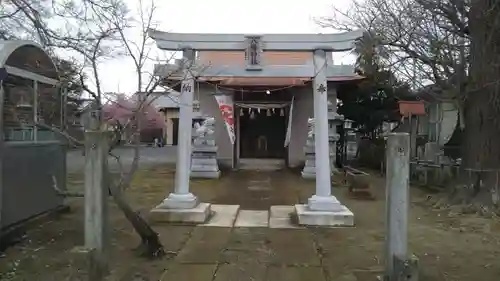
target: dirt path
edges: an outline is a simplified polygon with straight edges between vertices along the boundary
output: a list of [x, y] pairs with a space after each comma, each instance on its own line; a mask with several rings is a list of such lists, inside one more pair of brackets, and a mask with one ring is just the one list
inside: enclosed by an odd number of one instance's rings
[[[369, 281], [379, 274], [383, 264], [384, 222], [384, 180], [373, 176], [377, 201], [358, 201], [347, 198], [345, 187], [333, 187], [334, 194], [355, 213], [356, 228], [317, 229], [223, 228], [200, 226], [154, 225], [166, 249], [172, 253], [160, 261], [149, 261], [135, 257], [131, 249], [139, 242], [132, 229], [113, 205], [112, 212], [112, 232], [113, 242], [110, 262], [113, 270], [107, 280], [188, 280], [193, 281], [288, 280]], [[422, 270], [420, 280], [433, 281], [464, 280], [495, 281], [500, 275], [500, 225], [496, 220], [469, 216], [458, 216], [448, 211], [434, 210], [425, 203], [427, 194], [412, 188], [410, 220], [410, 250], [419, 257]], [[66, 280], [76, 269], [71, 263], [71, 248], [83, 244], [81, 201], [75, 200], [70, 203], [74, 211], [29, 232], [28, 240], [8, 250], [0, 260], [1, 280]], [[220, 204], [240, 204], [243, 208], [261, 210], [273, 205], [287, 205], [306, 201], [313, 191], [314, 182], [301, 180], [299, 176], [285, 172], [266, 173], [245, 172], [226, 175], [220, 180], [192, 181], [192, 190], [202, 201]], [[173, 171], [166, 167], [159, 167], [139, 173], [128, 195], [134, 206], [146, 211], [160, 202], [173, 186]], [[72, 179], [75, 184], [80, 180]]]

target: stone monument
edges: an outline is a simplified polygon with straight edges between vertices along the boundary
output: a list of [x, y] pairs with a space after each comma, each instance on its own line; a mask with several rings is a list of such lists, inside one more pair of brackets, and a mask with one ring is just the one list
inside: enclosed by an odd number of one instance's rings
[[306, 161], [305, 160], [305, 165], [302, 172], [302, 177], [305, 179], [316, 179], [315, 151], [315, 143], [314, 122], [314, 118], [308, 118], [308, 135], [305, 147], [304, 148], [305, 157]]
[[215, 118], [211, 117], [207, 117], [203, 122], [201, 126], [197, 124], [196, 133], [193, 139], [191, 158], [191, 164], [190, 177], [195, 178], [220, 178], [220, 172], [217, 161], [217, 147], [215, 143], [214, 132]]

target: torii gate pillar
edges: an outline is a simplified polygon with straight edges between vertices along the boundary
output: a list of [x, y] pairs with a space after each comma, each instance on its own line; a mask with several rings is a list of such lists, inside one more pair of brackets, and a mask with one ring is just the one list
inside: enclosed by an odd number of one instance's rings
[[192, 131], [193, 101], [195, 85], [194, 77], [191, 72], [190, 65], [194, 65], [195, 54], [195, 50], [191, 49], [183, 49], [183, 55], [184, 77], [182, 81], [181, 88], [179, 116], [180, 121], [179, 128], [176, 169], [174, 192], [170, 193], [161, 204], [151, 211], [151, 219], [158, 221], [177, 222], [202, 223], [207, 220], [211, 212], [211, 204], [198, 202], [197, 197], [189, 191], [190, 179], [191, 143]]
[[315, 155], [316, 177], [316, 193], [308, 199], [307, 205], [297, 204], [295, 208], [299, 224], [304, 225], [329, 226], [340, 226], [338, 225], [350, 226], [354, 225], [354, 215], [348, 208], [341, 204], [331, 192], [331, 166], [330, 159], [328, 117], [327, 60], [326, 51], [319, 49], [314, 51], [313, 61], [316, 74], [313, 79], [313, 88], [315, 129]]

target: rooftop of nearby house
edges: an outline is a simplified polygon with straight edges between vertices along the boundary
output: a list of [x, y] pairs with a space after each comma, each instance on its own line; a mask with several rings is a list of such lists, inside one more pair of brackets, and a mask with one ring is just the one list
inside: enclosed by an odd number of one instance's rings
[[[180, 104], [180, 92], [172, 90], [170, 91], [163, 91], [153, 92], [148, 95], [147, 102], [151, 102], [149, 103], [158, 110], [167, 109], [178, 109]], [[195, 110], [194, 117], [198, 117], [200, 113]], [[194, 105], [198, 104], [198, 100], [194, 100]]]
[[399, 101], [398, 103], [400, 114], [405, 117], [412, 116], [426, 115], [425, 109], [425, 105], [424, 101], [419, 100], [421, 101]]
[[153, 92], [149, 94], [148, 95], [147, 100], [150, 104], [156, 108], [160, 109], [167, 108], [178, 108], [179, 106], [179, 97], [180, 93], [172, 90], [173, 91], [163, 91]]
[[424, 86], [417, 90], [416, 95], [420, 101], [421, 100], [422, 100], [429, 103], [433, 103], [448, 102], [453, 100], [453, 92], [444, 90], [443, 88], [435, 84], [432, 84]]

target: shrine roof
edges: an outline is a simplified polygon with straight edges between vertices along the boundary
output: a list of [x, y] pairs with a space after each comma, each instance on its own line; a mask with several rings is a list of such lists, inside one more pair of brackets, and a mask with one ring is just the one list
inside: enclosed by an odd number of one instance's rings
[[[244, 51], [198, 51], [196, 59], [196, 64], [201, 66], [197, 69], [193, 69], [194, 76], [196, 76], [198, 81], [205, 82], [215, 82], [221, 85], [244, 86], [299, 86], [307, 83], [311, 81], [314, 75], [313, 52], [273, 51], [266, 51], [262, 53], [262, 70], [248, 70]], [[327, 69], [327, 80], [331, 82], [353, 81], [365, 78], [355, 73], [353, 65], [330, 65]], [[178, 66], [172, 65], [155, 65], [155, 73], [163, 73], [169, 77], [165, 80], [177, 81], [182, 79], [183, 73], [177, 72]], [[331, 56], [326, 58], [333, 64]]]
[[[217, 83], [221, 85], [232, 86], [297, 86], [304, 85], [313, 80], [311, 77], [247, 77], [241, 77], [229, 76], [225, 77], [219, 76], [216, 77], [202, 76], [197, 77], [197, 81], [202, 82], [210, 82]], [[355, 74], [351, 76], [337, 76], [327, 77], [327, 81], [331, 82], [354, 81], [364, 79], [365, 77]], [[177, 77], [173, 76], [165, 80], [178, 81], [182, 80], [182, 77]]]
[[[313, 52], [303, 52], [283, 51], [279, 52], [275, 51], [266, 51], [262, 53], [262, 65], [303, 65], [312, 64], [313, 56]], [[225, 66], [245, 66], [246, 64], [244, 51], [199, 51], [197, 54], [197, 60], [200, 62], [205, 64]]]

